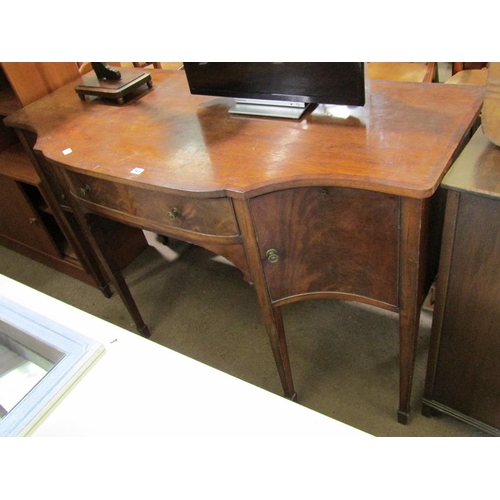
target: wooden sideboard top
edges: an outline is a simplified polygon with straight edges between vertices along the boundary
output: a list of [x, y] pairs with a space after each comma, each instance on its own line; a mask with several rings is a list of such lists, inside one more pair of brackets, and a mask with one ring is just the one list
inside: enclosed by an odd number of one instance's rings
[[482, 128], [479, 128], [476, 132], [471, 140], [464, 149], [443, 179], [443, 186], [449, 189], [469, 192], [495, 198], [500, 198], [500, 148], [491, 142], [486, 136]]
[[[8, 117], [6, 124], [35, 131], [38, 137], [36, 148], [51, 160], [75, 170], [91, 172], [93, 176], [147, 184], [157, 189], [190, 192], [194, 195], [247, 197], [281, 188], [311, 185], [334, 185], [373, 190], [417, 198], [429, 197], [437, 188], [444, 174], [456, 157], [465, 136], [478, 115], [483, 101], [484, 88], [436, 84], [420, 84], [374, 81], [370, 82], [370, 96], [364, 108], [320, 106], [300, 120], [291, 120], [229, 115], [230, 99], [191, 95], [184, 72], [152, 70], [154, 89], [137, 99], [120, 106], [80, 100], [74, 89], [81, 80], [76, 80]], [[139, 174], [130, 173], [135, 169], [143, 169]]]

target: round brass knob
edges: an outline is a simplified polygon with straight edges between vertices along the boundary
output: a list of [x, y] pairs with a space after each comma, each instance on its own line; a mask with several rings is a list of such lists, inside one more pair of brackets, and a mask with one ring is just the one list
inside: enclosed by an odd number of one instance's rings
[[274, 264], [274, 263], [278, 262], [279, 258], [279, 256], [276, 249], [269, 249], [266, 253], [267, 258], [269, 262]]
[[91, 187], [87, 184], [80, 188], [80, 192], [82, 196], [86, 196], [87, 194], [91, 192]]
[[169, 219], [173, 220], [180, 216], [180, 211], [176, 208], [175, 207], [170, 210], [167, 215]]

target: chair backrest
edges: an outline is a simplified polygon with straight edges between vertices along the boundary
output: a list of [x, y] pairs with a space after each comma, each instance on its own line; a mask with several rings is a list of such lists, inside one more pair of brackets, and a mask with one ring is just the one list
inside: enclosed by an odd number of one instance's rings
[[151, 65], [154, 67], [152, 68], [161, 69], [162, 69], [161, 63], [159, 62], [133, 62], [133, 66], [137, 68], [144, 68]]
[[487, 66], [489, 64], [486, 62], [452, 62], [452, 75], [454, 75], [459, 72], [461, 71], [468, 70], [481, 69]]
[[484, 86], [487, 84], [488, 74], [488, 70], [486, 67], [482, 69], [473, 69], [463, 70], [456, 73], [443, 83], [449, 84], [470, 85]]
[[435, 62], [420, 63], [410, 62], [368, 62], [368, 75], [371, 80], [387, 80], [409, 82], [430, 83], [436, 80], [437, 66]]
[[488, 71], [488, 76], [483, 107], [481, 115], [482, 125], [483, 130], [488, 139], [497, 146], [500, 146], [500, 62], [493, 62], [489, 64]]
[[62, 86], [79, 78], [79, 73], [77, 63], [73, 62], [2, 62], [2, 67], [16, 94], [23, 106], [30, 104], [36, 100], [52, 92]]

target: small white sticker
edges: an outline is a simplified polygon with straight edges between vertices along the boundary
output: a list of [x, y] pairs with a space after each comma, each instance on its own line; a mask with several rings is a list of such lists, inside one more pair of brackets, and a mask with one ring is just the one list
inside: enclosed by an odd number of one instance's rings
[[138, 168], [134, 168], [130, 173], [135, 174], [140, 174], [145, 170], [141, 168], [136, 167]]
[[72, 149], [70, 148], [68, 148], [64, 150], [61, 152], [65, 155], [69, 155], [68, 154], [72, 153]]

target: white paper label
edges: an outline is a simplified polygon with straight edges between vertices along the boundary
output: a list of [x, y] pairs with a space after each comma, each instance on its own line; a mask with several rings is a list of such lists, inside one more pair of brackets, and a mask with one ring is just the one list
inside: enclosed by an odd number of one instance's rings
[[141, 168], [136, 167], [138, 168], [134, 168], [130, 173], [135, 174], [140, 174], [145, 170]]

